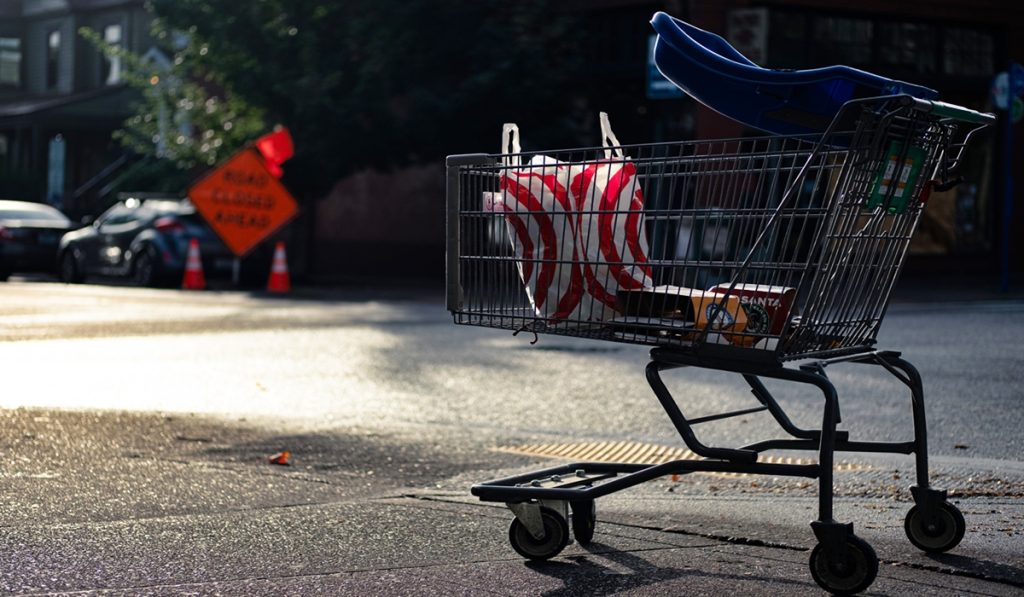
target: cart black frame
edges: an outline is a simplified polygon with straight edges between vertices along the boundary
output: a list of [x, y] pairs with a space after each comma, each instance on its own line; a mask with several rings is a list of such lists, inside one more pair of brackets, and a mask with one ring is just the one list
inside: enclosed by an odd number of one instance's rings
[[[540, 561], [557, 555], [569, 540], [569, 522], [577, 541], [585, 545], [594, 536], [595, 499], [667, 475], [701, 472], [730, 472], [818, 479], [818, 518], [810, 524], [818, 542], [810, 557], [811, 576], [826, 590], [845, 595], [867, 589], [877, 575], [878, 559], [870, 545], [855, 535], [852, 523], [837, 522], [833, 515], [833, 474], [835, 451], [906, 454], [915, 456], [916, 484], [910, 488], [915, 505], [906, 516], [905, 531], [914, 545], [928, 552], [946, 552], [964, 537], [965, 520], [943, 491], [930, 486], [923, 382], [918, 370], [898, 352], [877, 349], [874, 341], [929, 192], [954, 186], [965, 148], [973, 135], [990, 124], [995, 117], [956, 106], [902, 95], [849, 101], [821, 136], [713, 141], [723, 148], [718, 153], [696, 143], [624, 146], [652, 181], [689, 176], [731, 180], [743, 158], [759, 172], [758, 189], [769, 184], [782, 194], [755, 212], [737, 203], [734, 212], [691, 207], [645, 207], [648, 222], [683, 212], [690, 216], [751, 218], [745, 240], [727, 257], [686, 256], [654, 261], [664, 275], [713, 273], [728, 285], [727, 299], [740, 280], [752, 277], [760, 284], [795, 286], [802, 313], [786, 312], [786, 330], [780, 334], [753, 334], [745, 343], [714, 341], [712, 326], [682, 337], [655, 318], [627, 327], [545, 321], [533, 311], [510, 269], [518, 257], [488, 237], [494, 215], [480, 209], [480, 194], [496, 191], [496, 180], [509, 166], [508, 156], [491, 154], [450, 155], [447, 161], [447, 302], [457, 324], [652, 345], [646, 379], [686, 446], [703, 460], [680, 460], [659, 464], [577, 462], [476, 484], [470, 491], [483, 501], [506, 503], [516, 516], [508, 533], [513, 547], [523, 556]], [[914, 439], [900, 442], [854, 441], [840, 423], [839, 396], [825, 369], [836, 364], [873, 365], [884, 369], [910, 390]], [[662, 380], [662, 372], [683, 367], [699, 367], [742, 375], [758, 403], [757, 407], [688, 419]], [[694, 425], [767, 411], [789, 437], [766, 440], [736, 448], [707, 446], [698, 440]], [[817, 387], [824, 400], [820, 430], [795, 426], [763, 382], [764, 378]], [[926, 155], [921, 176], [908, 176], [910, 204], [894, 202], [895, 183], [881, 194], [870, 211], [864, 206], [873, 192], [878, 195], [877, 173], [885, 166], [886, 151], [899, 151], [892, 180], [899, 179], [910, 146], [920, 147]], [[789, 262], [763, 247], [797, 225], [811, 244]], [[758, 455], [769, 450], [817, 451], [815, 464], [758, 463]], [[542, 153], [570, 161], [600, 160], [602, 147]], [[821, 204], [800, 207], [801, 197], [817, 192]]]

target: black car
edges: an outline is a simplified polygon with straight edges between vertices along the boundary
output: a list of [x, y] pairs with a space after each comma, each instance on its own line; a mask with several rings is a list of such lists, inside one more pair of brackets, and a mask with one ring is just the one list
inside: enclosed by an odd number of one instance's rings
[[89, 275], [128, 278], [140, 286], [177, 285], [182, 281], [190, 239], [198, 239], [204, 272], [207, 277], [230, 277], [235, 256], [204, 221], [187, 199], [163, 198], [128, 198], [114, 205], [101, 215], [89, 226], [67, 234], [61, 239], [59, 249], [59, 277], [65, 283], [79, 283]]
[[64, 234], [75, 227], [68, 218], [56, 209], [46, 204], [20, 201], [0, 200], [0, 281], [5, 281], [12, 273], [27, 272], [56, 272], [58, 242]]

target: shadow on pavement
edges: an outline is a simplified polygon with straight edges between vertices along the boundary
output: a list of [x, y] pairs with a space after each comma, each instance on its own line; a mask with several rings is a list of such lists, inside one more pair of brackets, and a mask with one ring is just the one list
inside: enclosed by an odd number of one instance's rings
[[971, 575], [976, 577], [980, 574], [984, 577], [995, 579], [999, 582], [1008, 584], [1012, 586], [1024, 588], [1024, 568], [961, 555], [948, 554], [926, 554], [927, 557], [937, 563]]
[[[564, 587], [542, 593], [545, 597], [594, 596], [612, 595], [678, 579], [689, 579], [716, 580], [728, 583], [771, 583], [783, 595], [786, 591], [781, 585], [789, 585], [806, 589], [807, 584], [798, 580], [749, 574], [734, 574], [711, 572], [694, 568], [662, 567], [631, 552], [623, 551], [595, 541], [585, 548], [592, 554], [572, 557], [573, 563], [560, 561], [528, 562], [524, 565], [535, 572], [563, 581]], [[691, 549], [686, 547], [668, 548], [672, 551]], [[621, 568], [626, 568], [629, 572], [623, 572]]]

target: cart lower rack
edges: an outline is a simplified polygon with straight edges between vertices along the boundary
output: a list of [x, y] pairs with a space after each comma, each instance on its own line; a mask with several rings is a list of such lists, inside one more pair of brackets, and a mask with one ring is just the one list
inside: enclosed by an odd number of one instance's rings
[[[835, 521], [832, 509], [834, 452], [839, 451], [914, 454], [916, 467], [915, 503], [904, 520], [908, 539], [921, 550], [943, 553], [959, 544], [966, 526], [960, 512], [929, 484], [922, 376], [899, 353], [876, 349], [875, 340], [914, 231], [931, 193], [952, 188], [969, 138], [992, 121], [991, 115], [902, 95], [848, 101], [822, 136], [780, 136], [551, 151], [534, 154], [473, 154], [448, 157], [447, 302], [456, 323], [538, 334], [554, 334], [653, 346], [645, 378], [687, 447], [703, 459], [656, 464], [579, 462], [475, 485], [471, 492], [482, 500], [506, 503], [515, 515], [508, 535], [513, 548], [526, 558], [541, 560], [557, 555], [573, 537], [584, 546], [594, 535], [597, 498], [665, 475], [698, 472], [730, 472], [816, 478], [819, 482], [819, 516], [811, 525], [818, 543], [809, 557], [812, 576], [825, 590], [845, 594], [860, 592], [873, 582], [879, 562], [871, 546], [854, 534], [853, 525]], [[889, 372], [910, 390], [914, 439], [901, 442], [858, 442], [839, 429], [839, 397], [825, 370], [837, 364], [874, 365]], [[737, 373], [747, 382], [757, 403], [753, 408], [688, 419], [661, 379], [662, 371], [691, 366]], [[787, 436], [733, 447], [707, 446], [696, 437], [695, 424], [766, 411]], [[814, 386], [824, 398], [820, 429], [805, 429], [793, 424], [762, 379]], [[758, 455], [771, 450], [810, 450], [818, 453], [816, 464], [760, 463]]]

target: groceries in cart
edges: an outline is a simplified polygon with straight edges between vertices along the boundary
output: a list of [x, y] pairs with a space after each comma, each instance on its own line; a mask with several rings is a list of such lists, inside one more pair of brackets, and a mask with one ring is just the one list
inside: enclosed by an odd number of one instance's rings
[[611, 321], [620, 330], [615, 333], [621, 339], [628, 339], [631, 333], [689, 341], [702, 339], [706, 342], [741, 346], [767, 350], [776, 348], [779, 336], [783, 334], [793, 312], [796, 289], [783, 287], [753, 284], [720, 284], [704, 290], [667, 285], [636, 291], [620, 291], [617, 297], [624, 315]]
[[612, 323], [626, 331], [619, 333], [628, 335], [631, 330], [641, 333], [646, 330], [666, 335], [672, 334], [684, 340], [694, 340], [702, 333], [714, 332], [713, 342], [720, 337], [726, 341], [736, 337], [746, 330], [748, 321], [746, 311], [736, 296], [669, 285], [663, 285], [652, 289], [619, 291], [619, 304], [624, 316], [615, 319]]
[[[549, 327], [604, 329], [622, 340], [634, 335], [678, 341], [701, 341], [773, 350], [789, 316], [795, 293], [793, 288], [752, 284], [720, 284], [706, 290], [670, 285], [654, 286], [640, 172], [624, 151], [610, 125], [607, 113], [600, 113], [603, 151], [598, 158], [573, 162], [538, 153], [524, 163], [518, 127], [510, 122], [503, 126], [499, 192], [485, 191], [481, 197], [483, 210], [503, 219], [509, 247], [514, 257], [519, 281], [538, 320], [528, 328], [537, 332]], [[770, 302], [770, 315], [763, 305]], [[721, 244], [717, 237], [712, 244]]]
[[747, 331], [751, 333], [781, 335], [791, 315], [797, 315], [792, 313], [796, 296], [796, 288], [754, 284], [720, 284], [711, 288], [710, 292], [728, 293], [738, 298], [746, 312], [748, 320]]

